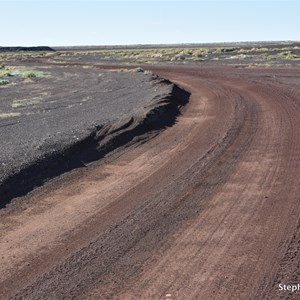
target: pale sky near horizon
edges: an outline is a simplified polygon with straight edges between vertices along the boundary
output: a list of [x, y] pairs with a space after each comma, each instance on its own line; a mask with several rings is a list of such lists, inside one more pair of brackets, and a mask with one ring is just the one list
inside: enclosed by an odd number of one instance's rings
[[51, 46], [78, 45], [102, 45], [192, 43], [255, 41], [273, 41], [290, 40], [299, 41], [300, 27], [300, 1], [253, 1], [236, 0], [232, 1], [221, 0], [215, 1], [173, 1], [169, 0], [141, 1], [89, 1], [71, 0], [59, 1], [55, 0], [49, 1], [37, 0], [33, 1], [19, 0], [6, 1], [0, 0], [1, 22], [0, 46], [28, 46], [47, 45]]

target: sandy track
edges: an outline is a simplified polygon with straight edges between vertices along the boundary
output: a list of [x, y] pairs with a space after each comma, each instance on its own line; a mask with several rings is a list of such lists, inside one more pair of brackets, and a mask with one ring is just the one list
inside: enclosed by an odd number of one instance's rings
[[277, 77], [269, 75], [270, 71], [258, 70], [235, 70], [231, 68], [206, 69], [178, 68], [152, 68], [156, 73], [180, 84], [192, 93], [192, 98], [175, 125], [148, 142], [113, 156], [107, 161], [84, 170], [50, 184], [27, 200], [21, 209], [1, 217], [1, 241], [0, 290], [1, 299], [122, 299], [165, 299], [167, 294], [172, 294], [168, 299], [263, 299], [273, 293], [274, 298], [282, 296], [277, 290], [276, 282], [280, 273], [286, 273], [284, 257], [298, 224], [299, 208], [300, 92], [295, 84], [283, 84], [279, 79], [294, 75], [293, 70], [276, 70]]

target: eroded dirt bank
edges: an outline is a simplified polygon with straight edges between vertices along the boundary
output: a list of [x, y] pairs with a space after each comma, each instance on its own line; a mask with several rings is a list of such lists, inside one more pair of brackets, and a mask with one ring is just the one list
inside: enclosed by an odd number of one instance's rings
[[154, 72], [177, 83], [192, 93], [189, 105], [183, 111], [176, 124], [148, 142], [138, 146], [134, 145], [87, 169], [76, 171], [73, 175], [50, 183], [24, 201], [19, 210], [4, 214], [1, 219], [1, 241], [0, 290], [2, 299], [255, 299], [276, 298], [297, 299], [297, 294], [284, 294], [278, 291], [277, 281], [292, 278], [288, 266], [291, 261], [290, 250], [297, 240], [299, 213], [300, 110], [299, 69], [238, 69], [210, 66], [201, 68], [184, 67], [172, 68], [152, 68]]

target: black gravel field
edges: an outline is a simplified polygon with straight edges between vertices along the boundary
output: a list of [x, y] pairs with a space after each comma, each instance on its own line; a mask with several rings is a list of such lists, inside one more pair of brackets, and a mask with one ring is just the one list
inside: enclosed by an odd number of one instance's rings
[[[47, 179], [100, 158], [112, 150], [130, 141], [137, 135], [145, 134], [149, 130], [159, 129], [174, 121], [170, 115], [162, 116], [168, 107], [173, 109], [174, 117], [178, 112], [178, 107], [184, 104], [189, 95], [167, 81], [161, 79], [150, 73], [137, 70], [121, 70], [109, 71], [87, 67], [75, 66], [33, 67], [11, 66], [7, 69], [10, 73], [5, 79], [10, 83], [0, 87], [0, 137], [1, 141], [0, 162], [0, 206], [4, 207], [13, 198], [23, 194], [40, 185]], [[181, 92], [181, 97], [175, 96]]]

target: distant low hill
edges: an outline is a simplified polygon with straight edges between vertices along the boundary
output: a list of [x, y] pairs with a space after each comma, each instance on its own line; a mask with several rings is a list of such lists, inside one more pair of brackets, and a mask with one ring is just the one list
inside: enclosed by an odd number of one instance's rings
[[55, 50], [47, 46], [43, 46], [29, 47], [1, 47], [0, 45], [0, 52], [29, 52], [46, 51], [55, 51]]

